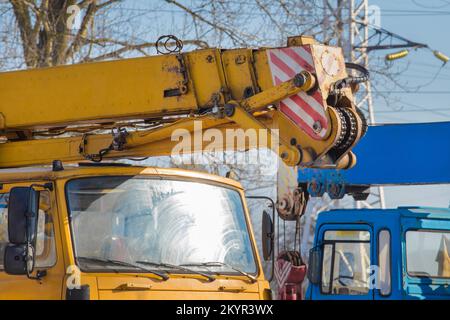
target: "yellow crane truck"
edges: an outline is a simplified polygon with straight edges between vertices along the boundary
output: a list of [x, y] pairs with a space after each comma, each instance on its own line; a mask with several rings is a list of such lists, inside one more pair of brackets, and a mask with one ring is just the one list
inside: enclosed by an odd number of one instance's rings
[[[270, 299], [269, 284], [264, 276], [251, 226], [243, 189], [239, 183], [227, 178], [184, 170], [134, 166], [105, 160], [170, 155], [177, 142], [170, 136], [177, 128], [196, 135], [198, 130], [265, 129], [270, 137], [276, 135], [276, 151], [287, 166], [349, 168], [357, 162], [351, 150], [365, 132], [365, 121], [351, 100], [359, 82], [366, 80], [366, 76], [348, 76], [346, 66], [341, 49], [319, 44], [309, 37], [291, 37], [286, 47], [274, 48], [224, 50], [211, 48], [184, 53], [179, 52], [148, 57], [0, 73], [0, 274], [0, 299]], [[292, 205], [288, 191], [281, 205], [286, 212]], [[200, 141], [196, 148], [204, 151], [208, 142]], [[256, 148], [254, 144], [245, 141], [245, 148]], [[222, 142], [221, 149], [226, 150], [229, 142]], [[201, 129], [194, 124], [201, 120]]]

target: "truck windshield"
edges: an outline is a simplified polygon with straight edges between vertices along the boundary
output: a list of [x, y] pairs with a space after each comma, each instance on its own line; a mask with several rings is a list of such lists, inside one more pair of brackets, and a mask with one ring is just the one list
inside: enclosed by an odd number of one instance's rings
[[349, 230], [329, 230], [325, 232], [323, 241], [324, 245], [322, 272], [322, 292], [326, 294], [349, 295], [363, 295], [368, 293], [369, 289], [370, 246], [370, 235], [369, 231]]
[[427, 277], [450, 278], [450, 231], [431, 231], [420, 230], [416, 231], [406, 231], [406, 244], [407, 270], [409, 275], [419, 277]]
[[[156, 269], [158, 263], [176, 265], [199, 265], [190, 268], [203, 268], [200, 263], [219, 262], [253, 275], [257, 270], [244, 212], [241, 196], [236, 190], [215, 185], [196, 182], [171, 180], [153, 179], [140, 176], [133, 177], [116, 176], [110, 177], [81, 178], [69, 181], [66, 187], [73, 241], [78, 264], [83, 271], [108, 270], [108, 264], [95, 263], [95, 258], [122, 261], [135, 264], [139, 261], [154, 263]], [[227, 268], [226, 273], [236, 273], [233, 269]], [[218, 270], [207, 268], [206, 273]], [[110, 270], [118, 267], [114, 264]]]

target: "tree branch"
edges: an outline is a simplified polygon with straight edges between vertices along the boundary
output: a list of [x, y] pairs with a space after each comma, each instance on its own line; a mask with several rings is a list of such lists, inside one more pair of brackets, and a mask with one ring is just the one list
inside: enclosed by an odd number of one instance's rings
[[[152, 42], [148, 42], [139, 44], [132, 44], [125, 41], [121, 41], [113, 39], [104, 38], [102, 39], [83, 39], [88, 43], [93, 43], [101, 46], [105, 46], [109, 44], [119, 45], [123, 47], [113, 51], [93, 58], [87, 57], [83, 58], [83, 62], [90, 62], [99, 61], [112, 58], [119, 58], [121, 54], [131, 51], [138, 51], [145, 55], [148, 55], [143, 49], [156, 47], [156, 43]], [[208, 46], [207, 42], [196, 40], [187, 40], [182, 43], [189, 45], [194, 45], [200, 48], [207, 48]], [[166, 44], [169, 46], [175, 46], [174, 42]]]
[[184, 11], [189, 14], [194, 18], [199, 20], [212, 27], [224, 33], [229, 36], [232, 40], [240, 44], [243, 44], [244, 42], [235, 32], [217, 23], [214, 23], [208, 20], [202, 16], [196, 13], [192, 10], [181, 4], [178, 1], [174, 0], [165, 0], [167, 3], [172, 4], [178, 7]]

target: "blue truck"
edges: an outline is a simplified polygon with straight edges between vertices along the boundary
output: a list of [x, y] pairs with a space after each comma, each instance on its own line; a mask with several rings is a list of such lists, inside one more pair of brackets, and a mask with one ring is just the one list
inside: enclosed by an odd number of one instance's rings
[[[319, 213], [316, 223], [314, 244], [310, 252], [308, 267], [309, 284], [304, 298], [315, 300], [398, 300], [421, 299], [450, 299], [450, 208], [414, 207], [400, 207], [395, 209], [340, 209]], [[313, 170], [302, 170], [299, 174], [299, 183], [313, 183], [314, 187], [308, 189], [313, 192], [333, 191], [330, 197], [340, 197], [344, 194], [354, 193], [355, 199], [361, 196], [370, 186], [393, 185], [450, 184], [450, 122], [439, 123], [396, 125], [371, 127], [366, 137], [355, 152], [359, 156], [360, 162], [355, 168], [344, 172]], [[376, 148], [382, 140], [391, 142], [381, 144], [387, 147], [383, 150]], [[426, 152], [434, 150], [436, 157]]]
[[324, 212], [319, 214], [316, 226], [314, 246], [310, 253], [309, 268], [309, 276], [310, 284], [307, 290], [306, 299], [320, 300], [325, 299], [348, 299], [381, 300], [392, 299], [396, 300], [407, 299], [450, 299], [450, 209], [411, 207], [402, 207], [397, 209], [373, 209], [335, 210]]

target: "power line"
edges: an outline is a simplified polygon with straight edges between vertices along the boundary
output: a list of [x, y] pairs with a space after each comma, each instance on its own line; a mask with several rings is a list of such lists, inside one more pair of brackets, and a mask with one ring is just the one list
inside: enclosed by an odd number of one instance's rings
[[382, 113], [400, 113], [419, 112], [423, 113], [424, 112], [431, 113], [445, 118], [449, 118], [450, 114], [446, 114], [445, 112], [450, 112], [450, 106], [448, 107], [436, 107], [438, 106], [431, 107], [427, 107], [408, 102], [404, 101], [401, 100], [396, 103], [416, 108], [414, 109], [403, 109], [403, 105], [400, 109], [394, 110], [383, 110], [379, 112]]
[[[376, 111], [376, 113], [384, 114], [397, 113], [417, 113], [436, 112], [450, 112], [450, 106], [449, 106], [445, 108], [432, 108], [416, 109], [408, 110], [410, 109], [392, 110], [384, 110]], [[450, 115], [450, 114], [448, 115], [449, 117]]]
[[406, 13], [449, 13], [450, 15], [450, 11], [438, 11], [428, 10], [430, 11], [422, 10], [415, 10], [397, 9], [383, 9], [383, 12]]
[[[383, 16], [390, 16], [394, 17], [399, 16], [445, 16], [450, 15], [450, 11], [434, 11], [412, 10], [403, 10], [383, 9]], [[186, 13], [182, 10], [172, 9], [166, 9], [146, 8], [138, 7], [134, 8], [128, 7], [113, 7], [108, 10], [116, 10], [135, 11], [153, 13], [151, 12], [160, 13]], [[256, 4], [246, 3], [242, 2], [241, 4], [251, 7], [259, 8]], [[263, 13], [251, 12], [252, 15], [267, 15], [267, 13]], [[296, 14], [296, 16], [303, 16], [307, 17], [311, 14]], [[242, 14], [242, 11], [239, 12]]]
[[378, 90], [375, 92], [384, 93], [396, 93], [415, 94], [450, 94], [450, 91], [413, 91], [399, 90], [395, 91], [391, 90]]
[[446, 7], [450, 5], [450, 2], [445, 0], [440, 0], [441, 4], [440, 6], [430, 6], [424, 5], [420, 3], [416, 0], [411, 0], [413, 3], [420, 7], [425, 8], [432, 8], [437, 9]]
[[409, 16], [407, 15], [416, 16], [431, 16], [450, 15], [450, 11], [423, 10], [408, 10], [400, 9], [402, 10], [388, 9], [383, 9], [383, 16]]

